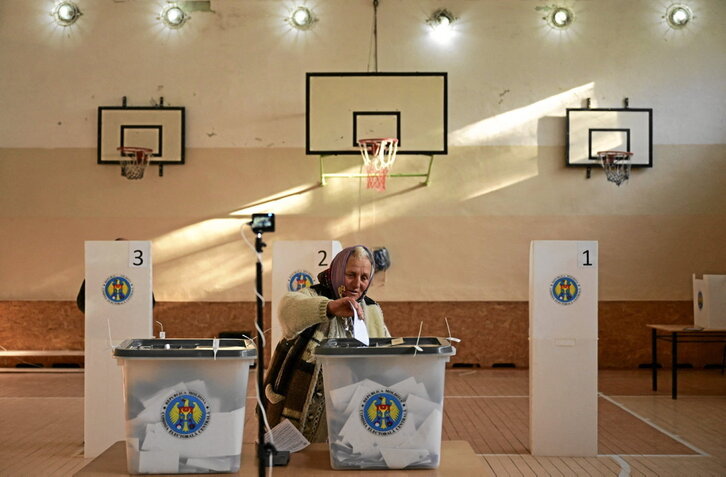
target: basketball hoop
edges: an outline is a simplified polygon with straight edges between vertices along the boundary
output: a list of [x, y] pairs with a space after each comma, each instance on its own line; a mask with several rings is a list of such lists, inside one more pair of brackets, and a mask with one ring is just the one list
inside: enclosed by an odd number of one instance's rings
[[629, 178], [631, 167], [631, 160], [632, 152], [620, 151], [599, 151], [597, 155], [606, 174], [607, 180], [615, 183], [619, 186], [628, 180]]
[[149, 157], [153, 151], [149, 148], [137, 147], [118, 147], [117, 150], [121, 152], [122, 156], [120, 162], [123, 176], [130, 180], [135, 180], [142, 179], [146, 168], [149, 162]]
[[367, 188], [382, 191], [386, 191], [386, 181], [390, 170], [395, 162], [398, 145], [398, 138], [371, 138], [369, 139], [360, 139], [358, 142], [367, 174]]

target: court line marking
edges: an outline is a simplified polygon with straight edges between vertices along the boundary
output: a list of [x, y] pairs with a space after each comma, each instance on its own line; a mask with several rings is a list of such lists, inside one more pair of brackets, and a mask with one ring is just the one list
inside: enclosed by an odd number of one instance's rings
[[613, 459], [620, 467], [620, 471], [617, 477], [629, 477], [631, 472], [630, 465], [619, 455], [609, 455], [609, 457]]
[[616, 401], [610, 397], [602, 393], [598, 393], [601, 397], [649, 425], [655, 429], [699, 454], [706, 457], [711, 457], [711, 455], [686, 441], [679, 436], [656, 424], [649, 419], [629, 409], [624, 405]]

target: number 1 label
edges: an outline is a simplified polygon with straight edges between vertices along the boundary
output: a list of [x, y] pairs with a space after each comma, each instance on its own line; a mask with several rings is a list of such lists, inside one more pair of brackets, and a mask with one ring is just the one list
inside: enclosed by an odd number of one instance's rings
[[578, 242], [578, 268], [597, 268], [598, 252], [598, 243], [595, 241], [589, 241], [587, 242]]

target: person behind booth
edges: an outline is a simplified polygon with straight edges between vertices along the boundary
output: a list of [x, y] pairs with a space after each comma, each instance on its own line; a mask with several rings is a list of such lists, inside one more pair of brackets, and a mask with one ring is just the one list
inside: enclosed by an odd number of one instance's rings
[[278, 315], [284, 337], [276, 347], [264, 384], [265, 407], [269, 423], [272, 428], [283, 419], [289, 419], [310, 442], [325, 442], [327, 435], [327, 427], [322, 377], [320, 367], [313, 354], [314, 348], [325, 338], [337, 338], [352, 337], [352, 320], [354, 307], [359, 318], [364, 320], [370, 337], [390, 337], [380, 306], [366, 294], [374, 275], [374, 257], [369, 248], [360, 245], [344, 249], [335, 256], [329, 267], [318, 275], [318, 285], [285, 294], [280, 302]]

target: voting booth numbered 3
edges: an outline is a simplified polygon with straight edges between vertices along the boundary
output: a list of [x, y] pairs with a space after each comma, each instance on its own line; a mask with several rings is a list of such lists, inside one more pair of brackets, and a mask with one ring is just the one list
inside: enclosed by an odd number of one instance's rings
[[150, 241], [127, 241], [120, 239], [112, 241], [85, 241], [85, 293], [83, 297], [85, 306], [84, 413], [84, 456], [92, 459], [124, 437], [123, 402], [122, 393], [122, 374], [112, 355], [113, 347], [127, 338], [152, 338], [152, 247]]
[[335, 469], [413, 469], [438, 468], [440, 461], [445, 365], [457, 350], [446, 339], [434, 337], [407, 338], [371, 338], [369, 347], [352, 338], [326, 339], [315, 350], [316, 358], [322, 365], [331, 467]]
[[165, 473], [170, 474], [225, 472], [237, 472], [240, 467], [249, 367], [258, 355], [252, 340], [231, 339], [132, 339], [122, 342], [114, 351], [114, 356], [123, 370], [127, 464], [128, 472], [134, 474]]

